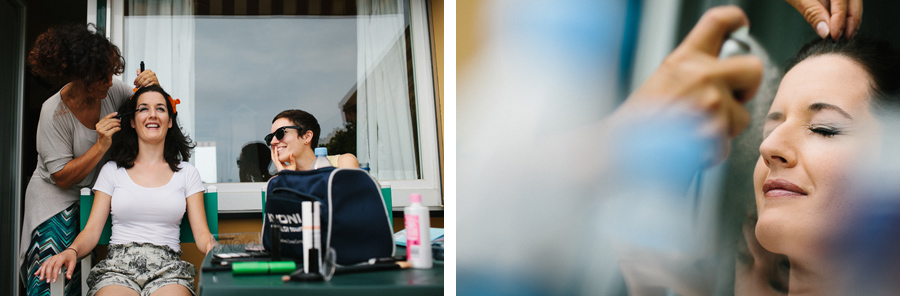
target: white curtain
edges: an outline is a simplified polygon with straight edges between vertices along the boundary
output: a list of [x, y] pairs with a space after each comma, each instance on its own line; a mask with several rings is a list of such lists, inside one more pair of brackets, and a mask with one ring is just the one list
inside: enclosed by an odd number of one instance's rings
[[417, 172], [412, 130], [407, 73], [406, 46], [404, 30], [407, 25], [404, 11], [407, 9], [401, 0], [358, 0], [357, 45], [357, 67], [358, 157], [361, 163], [369, 162], [371, 172], [377, 179], [390, 180], [417, 179]]
[[131, 84], [142, 61], [146, 62], [146, 68], [154, 71], [162, 87], [175, 99], [180, 99], [181, 103], [176, 106], [179, 122], [184, 132], [195, 138], [194, 107], [194, 21], [192, 0], [129, 0], [127, 16], [125, 20], [124, 45], [123, 49], [127, 65], [124, 82]]

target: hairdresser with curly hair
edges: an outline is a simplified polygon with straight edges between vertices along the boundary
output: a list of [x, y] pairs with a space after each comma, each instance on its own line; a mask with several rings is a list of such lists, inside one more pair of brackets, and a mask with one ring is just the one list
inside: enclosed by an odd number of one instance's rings
[[[28, 295], [44, 295], [50, 292], [48, 281], [41, 281], [34, 274], [42, 261], [61, 252], [76, 252], [79, 257], [90, 251], [68, 248], [78, 233], [79, 228], [78, 201], [79, 189], [93, 185], [101, 163], [105, 163], [113, 134], [120, 130], [120, 122], [115, 111], [132, 95], [132, 88], [111, 76], [124, 72], [125, 62], [119, 49], [102, 35], [91, 30], [89, 25], [55, 26], [38, 36], [26, 62], [34, 74], [55, 83], [66, 83], [63, 88], [43, 103], [37, 128], [36, 147], [38, 154], [37, 166], [27, 186], [25, 198], [25, 210], [18, 257], [20, 269]], [[139, 73], [133, 84], [139, 87], [159, 84], [156, 75], [150, 70]], [[66, 280], [65, 295], [80, 295], [80, 280]], [[79, 277], [79, 269], [75, 268], [74, 278]]]

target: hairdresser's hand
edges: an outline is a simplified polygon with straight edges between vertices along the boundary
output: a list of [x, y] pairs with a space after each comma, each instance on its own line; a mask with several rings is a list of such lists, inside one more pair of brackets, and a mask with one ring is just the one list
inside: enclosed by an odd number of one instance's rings
[[111, 139], [114, 133], [121, 130], [121, 120], [113, 117], [119, 113], [113, 112], [101, 118], [99, 122], [95, 125], [95, 129], [98, 135], [97, 145], [98, 143], [104, 152], [111, 146]]
[[56, 282], [60, 271], [63, 266], [67, 268], [66, 275], [66, 279], [71, 279], [73, 272], [74, 272], [77, 259], [77, 256], [72, 249], [67, 249], [62, 252], [49, 258], [44, 262], [41, 265], [38, 270], [33, 274], [43, 281], [45, 278], [47, 282]]
[[281, 171], [286, 169], [289, 170], [296, 170], [297, 168], [296, 160], [294, 157], [293, 153], [290, 153], [289, 158], [289, 164], [285, 165], [279, 160], [280, 156], [279, 152], [273, 144], [271, 147], [271, 156], [272, 160], [276, 167], [276, 170], [280, 172]]
[[785, 0], [804, 16], [804, 17], [822, 39], [831, 36], [832, 40], [837, 40], [843, 36], [849, 39], [855, 35], [861, 23], [863, 7], [862, 0]]
[[614, 121], [636, 115], [641, 118], [657, 118], [661, 115], [670, 114], [676, 110], [686, 110], [704, 115], [697, 136], [702, 139], [716, 141], [723, 150], [715, 156], [711, 155], [709, 161], [714, 162], [725, 157], [728, 152], [728, 139], [735, 136], [745, 128], [749, 121], [749, 114], [743, 105], [754, 96], [761, 81], [762, 69], [761, 61], [757, 57], [750, 55], [736, 56], [722, 60], [717, 57], [722, 44], [729, 33], [748, 24], [748, 20], [743, 12], [737, 6], [724, 6], [711, 9], [705, 13], [681, 44], [665, 59], [660, 67], [625, 102], [613, 115]]
[[159, 83], [155, 73], [150, 70], [146, 70], [142, 72], [139, 70], [137, 70], [138, 75], [134, 81], [134, 84], [136, 88], [144, 87], [154, 85], [159, 85]]

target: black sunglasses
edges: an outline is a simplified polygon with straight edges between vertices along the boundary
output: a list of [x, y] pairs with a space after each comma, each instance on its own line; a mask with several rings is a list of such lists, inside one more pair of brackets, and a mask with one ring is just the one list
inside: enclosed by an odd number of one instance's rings
[[283, 138], [285, 133], [285, 129], [289, 128], [298, 130], [298, 134], [302, 132], [303, 128], [299, 126], [284, 126], [277, 129], [276, 130], [276, 131], [265, 136], [265, 144], [269, 146], [271, 146], [271, 141], [273, 137], [279, 140]]

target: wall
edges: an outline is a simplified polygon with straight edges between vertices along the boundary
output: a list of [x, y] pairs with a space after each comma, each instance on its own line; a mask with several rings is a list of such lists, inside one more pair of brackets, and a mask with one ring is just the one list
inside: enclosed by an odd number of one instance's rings
[[[441, 170], [443, 173], [444, 163], [443, 135], [444, 109], [444, 86], [443, 88], [444, 42], [443, 29], [444, 23], [443, 0], [437, 0], [430, 2], [429, 10], [430, 8], [429, 22], [431, 33], [431, 40], [435, 86], [436, 107], [437, 109], [436, 115], [439, 141], [438, 145], [439, 149], [439, 158]], [[444, 175], [441, 173], [441, 180], [442, 188], [444, 183]], [[444, 191], [442, 190], [442, 200], [446, 196]]]
[[[16, 0], [0, 1], [0, 56], [0, 139], [4, 139], [0, 144], [0, 196], [5, 197], [0, 199], [0, 238], [18, 237], [20, 225], [18, 216], [19, 202], [20, 180], [20, 165], [21, 145], [19, 141], [19, 123], [21, 119], [21, 102], [20, 98], [23, 84], [21, 72], [23, 67], [25, 16], [24, 4]], [[16, 249], [18, 240], [12, 239], [8, 239], [0, 241], [0, 250], [11, 250], [0, 255], [0, 266], [4, 267], [0, 272], [0, 294], [9, 295], [15, 295], [17, 287], [15, 267], [16, 253], [11, 251]]]

